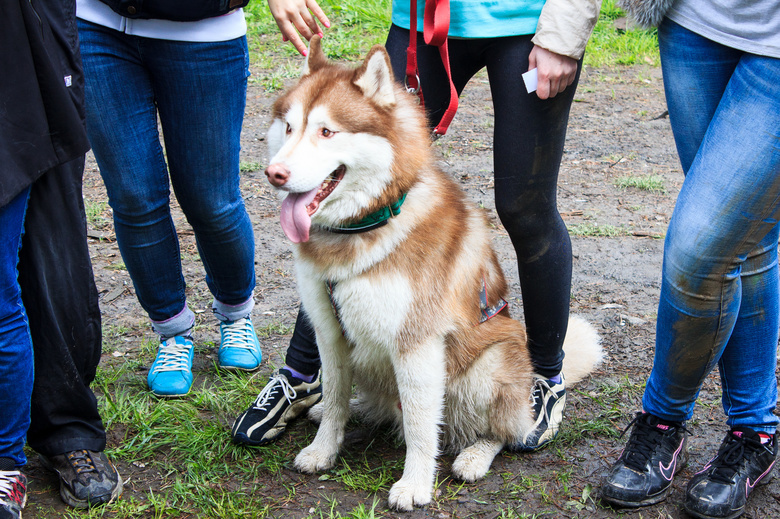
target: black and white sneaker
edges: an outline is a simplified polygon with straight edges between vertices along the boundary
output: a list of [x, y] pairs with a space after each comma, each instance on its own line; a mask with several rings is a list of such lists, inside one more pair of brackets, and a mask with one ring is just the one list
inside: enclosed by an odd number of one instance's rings
[[737, 427], [728, 432], [721, 445], [716, 456], [690, 480], [686, 491], [685, 510], [694, 517], [707, 519], [714, 518], [733, 519], [743, 514], [747, 499], [756, 486], [769, 481], [777, 457], [778, 447], [775, 435], [760, 433], [746, 427]]
[[674, 475], [687, 464], [687, 431], [682, 423], [664, 421], [648, 413], [638, 413], [629, 426], [633, 428], [627, 444], [618, 460], [613, 466], [605, 480], [601, 490], [602, 499], [614, 505], [633, 508], [655, 504], [664, 500], [670, 491]]
[[273, 375], [250, 408], [240, 415], [233, 425], [231, 433], [235, 442], [254, 446], [263, 445], [276, 439], [284, 430], [289, 422], [320, 401], [322, 394], [321, 379], [319, 370], [313, 382], [306, 382], [293, 376], [287, 369], [283, 368]]
[[559, 384], [547, 379], [541, 378], [536, 379], [532, 395], [535, 423], [531, 430], [525, 434], [520, 441], [508, 447], [510, 451], [523, 452], [530, 452], [542, 448], [556, 437], [563, 419], [563, 412], [566, 400], [565, 380], [562, 373]]

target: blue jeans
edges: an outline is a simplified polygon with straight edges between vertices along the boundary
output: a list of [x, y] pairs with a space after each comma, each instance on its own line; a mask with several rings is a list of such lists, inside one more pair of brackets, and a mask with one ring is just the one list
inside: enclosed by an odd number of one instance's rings
[[[246, 38], [204, 44], [136, 37], [79, 20], [80, 44], [86, 79], [87, 130], [112, 207], [118, 244], [140, 302], [152, 320], [156, 331], [165, 337], [188, 331], [195, 318], [187, 306], [178, 239], [171, 215], [169, 178], [179, 204], [195, 233], [198, 250], [206, 272], [206, 282], [215, 299], [215, 311], [227, 318], [247, 315], [253, 303], [252, 294], [255, 284], [253, 231], [239, 188], [240, 136], [245, 106], [249, 59]], [[165, 154], [158, 131], [158, 114], [165, 142]]]
[[722, 385], [722, 401], [729, 427], [746, 426], [772, 434], [779, 420], [773, 413], [777, 399], [776, 369], [779, 325], [778, 224], [780, 217], [780, 60], [749, 54], [712, 42], [666, 19], [659, 28], [659, 40], [666, 96], [676, 145], [686, 177], [673, 213], [665, 241], [662, 282], [657, 325], [655, 361], [643, 398], [644, 410], [666, 419], [680, 421], [691, 419], [695, 400], [707, 374], [718, 364]]
[[0, 227], [2, 243], [0, 245], [0, 287], [2, 294], [0, 301], [0, 401], [0, 458], [12, 458], [17, 466], [23, 465], [27, 462], [23, 450], [30, 421], [31, 401], [33, 386], [33, 350], [28, 319], [22, 301], [17, 269], [22, 239], [24, 219], [30, 191], [28, 187], [7, 205], [0, 208]]

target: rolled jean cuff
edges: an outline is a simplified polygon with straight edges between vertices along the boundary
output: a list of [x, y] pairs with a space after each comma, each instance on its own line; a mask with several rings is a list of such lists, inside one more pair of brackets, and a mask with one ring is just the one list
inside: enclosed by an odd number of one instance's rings
[[185, 307], [175, 316], [163, 321], [152, 321], [152, 326], [155, 332], [164, 340], [179, 335], [189, 335], [194, 324], [195, 320], [195, 315], [185, 303]]
[[255, 304], [253, 295], [243, 303], [236, 305], [228, 305], [215, 299], [212, 306], [212, 309], [217, 318], [221, 321], [235, 321], [239, 319], [248, 317], [251, 313]]

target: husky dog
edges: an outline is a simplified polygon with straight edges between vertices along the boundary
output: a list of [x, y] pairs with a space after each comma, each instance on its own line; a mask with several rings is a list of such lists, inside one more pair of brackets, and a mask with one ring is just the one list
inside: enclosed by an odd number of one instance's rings
[[[271, 184], [286, 195], [281, 204], [281, 225], [293, 246], [300, 297], [314, 327], [322, 361], [324, 387], [320, 426], [313, 442], [295, 458], [295, 467], [307, 474], [328, 469], [335, 465], [349, 416], [353, 382], [358, 386], [357, 410], [369, 421], [396, 425], [407, 446], [403, 476], [390, 489], [389, 505], [402, 511], [430, 503], [440, 445], [458, 453], [451, 470], [461, 480], [473, 481], [485, 475], [497, 453], [532, 427], [531, 395], [533, 376], [523, 324], [508, 317], [505, 300], [507, 285], [489, 238], [485, 214], [467, 200], [461, 188], [436, 167], [424, 116], [414, 97], [394, 81], [387, 52], [380, 45], [372, 48], [362, 64], [354, 69], [329, 62], [321, 50], [319, 38], [313, 37], [301, 80], [275, 102], [268, 137], [271, 160], [265, 172]], [[564, 347], [568, 355], [563, 374], [572, 383], [587, 375], [601, 358], [600, 338], [589, 324], [577, 317], [571, 319]]]

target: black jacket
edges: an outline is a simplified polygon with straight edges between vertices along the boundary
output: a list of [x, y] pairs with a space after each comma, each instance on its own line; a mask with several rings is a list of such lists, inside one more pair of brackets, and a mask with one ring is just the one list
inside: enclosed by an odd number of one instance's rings
[[1, 0], [0, 5], [0, 68], [3, 72], [0, 82], [0, 208], [6, 204], [47, 170], [83, 155], [89, 148], [84, 125], [83, 100], [84, 90], [83, 71], [78, 50], [78, 36], [75, 18], [75, 0]]

